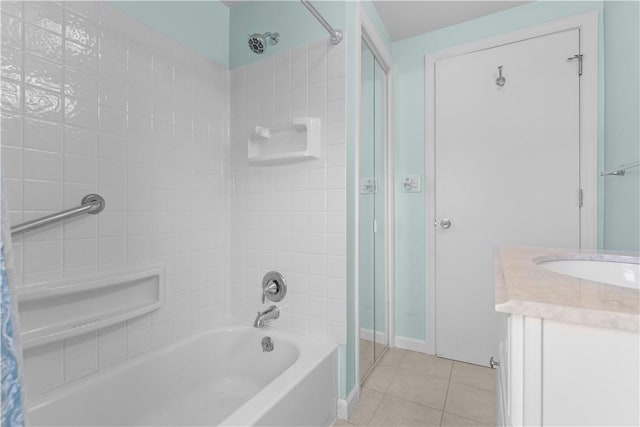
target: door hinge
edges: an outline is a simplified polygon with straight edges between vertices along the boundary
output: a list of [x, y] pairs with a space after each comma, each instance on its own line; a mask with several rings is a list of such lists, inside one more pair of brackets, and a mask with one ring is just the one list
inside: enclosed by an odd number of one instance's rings
[[581, 189], [579, 189], [578, 196], [579, 201], [578, 199], [579, 208], [582, 208], [583, 206], [584, 197], [583, 190]]
[[578, 72], [579, 76], [582, 76], [583, 72], [583, 54], [577, 54], [570, 57], [569, 56], [568, 60], [571, 61], [577, 60], [579, 65], [578, 68]]
[[378, 220], [374, 219], [373, 224], [373, 233], [377, 233], [377, 221]]

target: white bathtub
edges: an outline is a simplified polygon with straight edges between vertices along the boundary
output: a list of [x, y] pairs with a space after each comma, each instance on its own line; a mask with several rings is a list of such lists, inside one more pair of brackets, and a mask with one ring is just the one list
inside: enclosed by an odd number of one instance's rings
[[[220, 425], [241, 426], [264, 425], [276, 426], [329, 425], [335, 420], [337, 392], [337, 353], [336, 346], [277, 331], [269, 328], [257, 329], [245, 326], [228, 326], [205, 332], [163, 349], [140, 356], [115, 367], [47, 393], [28, 402], [27, 425], [34, 426], [210, 426]], [[267, 335], [273, 338], [274, 348], [273, 352], [262, 352], [261, 339]]]

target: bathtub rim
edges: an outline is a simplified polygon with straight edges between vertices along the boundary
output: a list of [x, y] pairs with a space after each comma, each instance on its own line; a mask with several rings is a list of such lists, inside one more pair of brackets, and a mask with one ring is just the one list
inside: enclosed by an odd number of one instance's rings
[[[293, 363], [223, 420], [218, 425], [248, 425], [255, 424], [273, 406], [298, 384], [312, 372], [315, 367], [335, 352], [337, 355], [337, 344], [280, 330], [270, 326], [258, 329], [240, 322], [229, 321], [222, 323], [170, 344], [138, 355], [107, 368], [102, 372], [98, 372], [46, 392], [27, 401], [26, 410], [26, 420], [29, 421], [29, 413], [52, 403], [58, 399], [64, 398], [92, 385], [116, 376], [127, 370], [132, 369], [153, 359], [169, 353], [175, 349], [216, 333], [232, 333], [238, 331], [248, 331], [260, 335], [264, 334], [275, 338], [289, 341], [297, 350], [298, 356]], [[241, 424], [230, 424], [233, 421]], [[310, 364], [311, 360], [317, 363]]]
[[[312, 373], [314, 369], [328, 358], [335, 357], [336, 365], [333, 370], [334, 380], [334, 394], [336, 399], [334, 407], [334, 419], [337, 413], [337, 401], [338, 397], [337, 386], [337, 360], [338, 346], [334, 343], [325, 342], [312, 338], [274, 329], [266, 329], [272, 337], [290, 339], [297, 344], [299, 338], [304, 345], [306, 351], [301, 351], [298, 345], [299, 354], [297, 360], [246, 402], [227, 417], [220, 422], [219, 426], [255, 426], [259, 420], [268, 413], [273, 406], [280, 401], [300, 383]], [[308, 362], [315, 361], [313, 365]]]

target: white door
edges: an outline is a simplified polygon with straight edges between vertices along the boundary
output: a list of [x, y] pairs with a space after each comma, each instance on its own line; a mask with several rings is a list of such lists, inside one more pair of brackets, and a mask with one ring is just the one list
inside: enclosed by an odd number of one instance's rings
[[[437, 61], [435, 65], [435, 210], [438, 225], [435, 229], [435, 265], [436, 355], [486, 366], [496, 347], [496, 315], [494, 311], [493, 274], [493, 252], [500, 245], [519, 245], [579, 248], [579, 86], [578, 63], [567, 59], [580, 52], [579, 29], [574, 29]], [[504, 86], [498, 86], [499, 66], [503, 67]], [[445, 229], [439, 222], [447, 219], [451, 226]]]

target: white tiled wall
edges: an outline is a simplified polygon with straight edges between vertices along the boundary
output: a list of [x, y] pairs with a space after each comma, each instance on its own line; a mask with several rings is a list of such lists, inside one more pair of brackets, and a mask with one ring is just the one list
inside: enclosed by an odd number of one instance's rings
[[[281, 271], [288, 283], [288, 295], [278, 305], [281, 309], [281, 318], [267, 322], [275, 327], [301, 334], [346, 344], [346, 200], [345, 166], [346, 146], [345, 121], [345, 42], [335, 46], [324, 40], [231, 71], [231, 120], [233, 184], [231, 194], [231, 297], [232, 315], [237, 319], [253, 322], [257, 310], [265, 308], [260, 302], [262, 276], [270, 270]], [[323, 159], [282, 166], [251, 167], [247, 163], [247, 133], [257, 125], [266, 126], [290, 122], [292, 117], [321, 117], [323, 126]]]
[[149, 315], [78, 337], [25, 351], [27, 390], [30, 397], [203, 329], [227, 315], [224, 303], [229, 269], [228, 125], [229, 121], [228, 72], [103, 2], [13, 2], [1, 1], [2, 36], [2, 174], [13, 224], [77, 205], [85, 194], [98, 192], [106, 199], [107, 209], [99, 215], [86, 215], [15, 239], [19, 285], [147, 265], [164, 265], [167, 273], [167, 298], [165, 307]]

